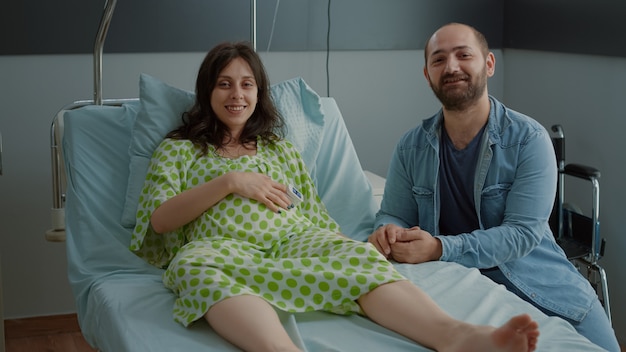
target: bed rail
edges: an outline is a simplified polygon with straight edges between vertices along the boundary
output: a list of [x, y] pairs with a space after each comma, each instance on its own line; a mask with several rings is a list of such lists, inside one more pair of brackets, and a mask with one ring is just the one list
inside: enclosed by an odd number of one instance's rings
[[[75, 109], [89, 105], [120, 105], [137, 99], [103, 99], [102, 90], [102, 60], [104, 44], [115, 8], [118, 0], [106, 0], [98, 31], [95, 39], [93, 55], [94, 61], [94, 93], [93, 100], [80, 100], [63, 107], [53, 118], [50, 131], [52, 179], [52, 190], [53, 206], [51, 210], [52, 228], [45, 231], [45, 236], [48, 241], [59, 242], [65, 241], [65, 194], [66, 180], [61, 145], [63, 134], [63, 115], [65, 111]], [[257, 9], [256, 0], [250, 0], [251, 28], [250, 35], [251, 44], [256, 51], [257, 30], [256, 25]], [[2, 175], [2, 138], [0, 134], [0, 175]]]

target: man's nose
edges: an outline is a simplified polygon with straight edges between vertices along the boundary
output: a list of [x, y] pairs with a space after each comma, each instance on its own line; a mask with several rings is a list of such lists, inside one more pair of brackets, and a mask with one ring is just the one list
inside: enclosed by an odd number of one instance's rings
[[459, 71], [459, 63], [457, 59], [453, 57], [451, 58], [450, 58], [446, 61], [445, 72], [448, 73], [453, 73]]

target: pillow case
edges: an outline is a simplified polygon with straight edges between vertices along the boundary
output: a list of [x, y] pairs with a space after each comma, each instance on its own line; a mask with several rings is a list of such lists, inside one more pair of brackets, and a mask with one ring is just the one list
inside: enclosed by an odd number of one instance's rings
[[[144, 183], [152, 153], [164, 138], [166, 134], [182, 124], [182, 114], [191, 108], [195, 100], [195, 93], [171, 86], [160, 80], [147, 74], [141, 74], [139, 88], [140, 101], [136, 119], [132, 129], [131, 142], [129, 147], [130, 161], [130, 167], [124, 206], [121, 222], [124, 227], [134, 227], [139, 196]], [[294, 144], [301, 153], [305, 163], [310, 170], [314, 169], [314, 164], [320, 149], [324, 123], [324, 116], [321, 109], [320, 98], [306, 83], [302, 78], [297, 77], [271, 86], [270, 92], [274, 101], [286, 124], [286, 138]]]
[[177, 127], [181, 122], [181, 114], [191, 107], [196, 96], [191, 92], [175, 88], [147, 74], [141, 74], [139, 85], [139, 108], [131, 134], [131, 142], [129, 147], [130, 165], [124, 207], [121, 222], [124, 227], [134, 227], [139, 195], [143, 186], [149, 164], [152, 154], [167, 133]]

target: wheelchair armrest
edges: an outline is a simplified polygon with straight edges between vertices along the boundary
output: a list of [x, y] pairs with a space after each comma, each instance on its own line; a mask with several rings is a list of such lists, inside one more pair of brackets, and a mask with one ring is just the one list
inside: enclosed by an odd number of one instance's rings
[[563, 167], [561, 163], [564, 163], [565, 159], [565, 140], [562, 126], [557, 124], [552, 126], [551, 129], [555, 135], [551, 138], [553, 143], [554, 150], [556, 155], [557, 163], [559, 163], [559, 168]]
[[567, 175], [589, 180], [596, 179], [600, 179], [600, 171], [597, 169], [586, 165], [576, 164], [567, 164], [564, 169], [563, 173]]

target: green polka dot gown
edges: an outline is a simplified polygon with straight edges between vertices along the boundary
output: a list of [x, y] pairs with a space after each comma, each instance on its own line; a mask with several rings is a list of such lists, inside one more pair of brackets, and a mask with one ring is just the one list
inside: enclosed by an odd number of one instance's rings
[[[174, 319], [186, 326], [201, 318], [213, 304], [227, 298], [242, 295], [255, 295], [261, 297], [277, 308], [290, 312], [301, 312], [322, 310], [340, 314], [361, 313], [355, 299], [382, 284], [405, 279], [393, 267], [371, 244], [353, 240], [337, 235], [339, 227], [322, 204], [298, 151], [287, 140], [269, 144], [258, 143], [256, 155], [231, 159], [219, 157], [211, 146], [208, 154], [203, 156], [189, 140], [164, 139], [153, 155], [139, 202], [136, 224], [129, 248], [153, 265], [166, 268], [163, 277], [164, 284], [178, 296], [173, 311]], [[173, 232], [162, 234], [155, 234], [149, 224], [150, 215], [161, 203], [175, 195], [231, 171], [259, 172], [270, 176], [273, 180], [298, 187], [305, 199], [295, 208], [276, 214], [258, 201], [230, 194], [190, 223]]]

